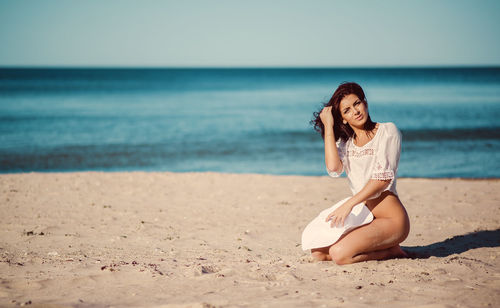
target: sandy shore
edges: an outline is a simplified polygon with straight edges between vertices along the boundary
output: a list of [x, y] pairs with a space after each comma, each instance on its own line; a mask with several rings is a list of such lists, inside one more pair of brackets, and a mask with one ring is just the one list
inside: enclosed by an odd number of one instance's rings
[[310, 262], [309, 254], [300, 248], [300, 236], [305, 225], [323, 209], [349, 194], [346, 180], [322, 177], [220, 174], [216, 173], [86, 173], [18, 174], [0, 175], [0, 306], [57, 306], [236, 307], [360, 307], [393, 305], [400, 307], [498, 307], [500, 300], [500, 180], [420, 179], [398, 179], [398, 192], [410, 215], [412, 230], [402, 247], [415, 254], [416, 258], [366, 262], [340, 267], [331, 262]]

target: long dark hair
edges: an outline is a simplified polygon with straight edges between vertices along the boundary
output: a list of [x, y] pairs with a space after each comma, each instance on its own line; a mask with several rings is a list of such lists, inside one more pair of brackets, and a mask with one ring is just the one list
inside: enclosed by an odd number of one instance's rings
[[[324, 140], [324, 133], [325, 129], [320, 117], [321, 110], [325, 107], [333, 106], [332, 111], [334, 119], [334, 128], [335, 142], [340, 138], [344, 141], [346, 141], [351, 137], [356, 137], [354, 132], [349, 124], [344, 124], [340, 111], [340, 103], [343, 98], [348, 95], [352, 94], [356, 95], [368, 108], [368, 104], [363, 90], [359, 84], [352, 82], [343, 82], [338, 87], [329, 101], [323, 105], [323, 107], [318, 111], [313, 113], [313, 118], [310, 123], [311, 123], [316, 131], [320, 133]], [[364, 130], [369, 131], [373, 130], [376, 125], [371, 119], [368, 112], [368, 118], [364, 125]]]

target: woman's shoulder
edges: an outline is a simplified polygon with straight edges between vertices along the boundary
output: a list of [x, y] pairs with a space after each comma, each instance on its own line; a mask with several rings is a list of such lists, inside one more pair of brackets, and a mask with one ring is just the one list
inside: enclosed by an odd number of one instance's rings
[[348, 143], [351, 138], [351, 136], [347, 141], [342, 139], [343, 138], [338, 138], [338, 140], [336, 142], [337, 147], [341, 152], [342, 153], [346, 151], [348, 146]]
[[386, 130], [398, 130], [397, 126], [392, 122], [379, 122], [379, 123], [381, 126], [382, 127]]
[[382, 128], [386, 135], [396, 135], [401, 136], [401, 133], [397, 127], [393, 122], [387, 122], [383, 123], [379, 123], [381, 128]]
[[346, 142], [346, 140], [345, 142], [342, 138], [338, 138], [337, 142], [336, 140], [337, 147], [344, 146], [345, 146]]
[[389, 137], [393, 136], [399, 139], [403, 138], [402, 137], [401, 131], [398, 128], [395, 123], [389, 122], [385, 122], [387, 123], [380, 123], [380, 128], [382, 128], [383, 132], [381, 135], [384, 135], [385, 138], [389, 138]]

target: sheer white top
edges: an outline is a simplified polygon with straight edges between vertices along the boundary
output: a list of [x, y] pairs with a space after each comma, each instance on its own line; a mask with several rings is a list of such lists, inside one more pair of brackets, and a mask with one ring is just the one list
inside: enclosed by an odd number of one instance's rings
[[[401, 149], [401, 133], [393, 123], [389, 122], [387, 123], [380, 123], [374, 137], [367, 143], [361, 147], [355, 145], [352, 137], [345, 142], [340, 139], [336, 142], [343, 169], [340, 173], [334, 172], [327, 169], [328, 174], [333, 177], [339, 177], [345, 170], [349, 183], [353, 195], [359, 192], [367, 183], [370, 179], [383, 180], [391, 180], [389, 185], [384, 190], [388, 190], [397, 195], [396, 186], [396, 178]], [[380, 192], [369, 199], [377, 198], [383, 191]]]

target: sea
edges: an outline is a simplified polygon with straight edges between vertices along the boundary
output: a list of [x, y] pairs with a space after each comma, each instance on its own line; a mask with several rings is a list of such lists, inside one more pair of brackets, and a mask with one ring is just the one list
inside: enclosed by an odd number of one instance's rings
[[98, 171], [152, 171], [245, 173], [319, 176], [326, 175], [322, 138], [310, 125], [314, 112], [320, 110], [341, 82], [352, 81], [359, 83], [365, 91], [372, 120], [379, 122], [393, 122], [402, 132], [402, 148], [398, 177], [453, 178], [500, 178], [500, 67], [412, 67], [407, 68], [0, 68], [0, 173]]

